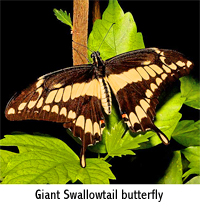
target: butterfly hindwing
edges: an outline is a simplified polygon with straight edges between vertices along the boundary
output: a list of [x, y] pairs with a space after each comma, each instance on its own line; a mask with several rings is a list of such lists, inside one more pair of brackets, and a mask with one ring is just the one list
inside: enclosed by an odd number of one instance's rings
[[111, 87], [115, 95], [118, 102], [122, 117], [129, 127], [129, 128], [135, 132], [139, 131], [154, 130], [166, 145], [168, 142], [167, 137], [155, 126], [153, 122], [155, 115], [155, 111], [160, 94], [165, 87], [180, 77], [188, 74], [193, 65], [193, 63], [184, 58], [183, 55], [175, 51], [169, 50], [160, 50], [156, 48], [149, 48], [126, 53], [114, 57], [106, 61], [107, 80]]

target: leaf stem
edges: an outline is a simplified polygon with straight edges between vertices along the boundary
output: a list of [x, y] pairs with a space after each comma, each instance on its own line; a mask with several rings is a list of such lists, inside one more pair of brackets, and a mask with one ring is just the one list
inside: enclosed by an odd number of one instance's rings
[[[108, 153], [104, 158], [101, 159], [105, 161], [106, 161], [108, 158], [110, 162], [109, 156], [110, 157]], [[111, 157], [111, 159], [112, 159], [112, 158]]]

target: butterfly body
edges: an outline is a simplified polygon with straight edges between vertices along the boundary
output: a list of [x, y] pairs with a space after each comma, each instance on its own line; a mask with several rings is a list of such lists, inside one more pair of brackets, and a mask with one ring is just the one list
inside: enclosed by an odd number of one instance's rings
[[85, 151], [88, 145], [94, 144], [101, 140], [102, 133], [105, 126], [105, 114], [110, 115], [112, 108], [112, 101], [111, 90], [117, 101], [122, 118], [131, 130], [135, 132], [141, 131], [154, 130], [160, 138], [164, 144], [169, 144], [168, 138], [154, 125], [153, 121], [156, 114], [155, 111], [160, 94], [165, 87], [180, 77], [188, 74], [193, 67], [193, 63], [185, 58], [182, 54], [172, 50], [168, 50], [153, 48], [148, 48], [121, 54], [107, 60], [102, 60], [99, 52], [94, 52], [91, 56], [93, 64], [75, 66], [56, 71], [45, 75], [41, 77], [34, 83], [24, 90], [18, 95], [13, 97], [7, 106], [5, 111], [6, 117], [10, 120], [25, 120], [29, 119], [50, 121], [63, 123], [63, 126], [72, 130], [74, 136], [80, 137], [83, 144], [81, 155], [81, 166], [85, 168]]
[[106, 71], [106, 67], [105, 62], [101, 59], [100, 54], [98, 51], [97, 52], [93, 52], [91, 55], [92, 60], [93, 58], [93, 65], [92, 70], [93, 70], [95, 74], [93, 78], [97, 80], [99, 82], [100, 86], [100, 94], [101, 104], [104, 109], [104, 112], [109, 115], [111, 114], [112, 100], [110, 88], [108, 83], [106, 79], [104, 78], [107, 76]]

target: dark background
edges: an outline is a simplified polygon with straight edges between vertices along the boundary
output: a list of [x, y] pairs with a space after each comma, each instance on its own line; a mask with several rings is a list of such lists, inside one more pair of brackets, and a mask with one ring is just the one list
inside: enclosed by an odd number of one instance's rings
[[[66, 134], [66, 130], [60, 124], [48, 122], [36, 121], [11, 122], [7, 120], [4, 115], [4, 110], [7, 103], [14, 93], [26, 87], [40, 76], [53, 71], [73, 65], [72, 64], [71, 40], [70, 27], [58, 21], [53, 12], [53, 8], [65, 10], [70, 13], [72, 18], [72, 11], [73, 5], [72, 1], [58, 1], [12, 2], [1, 2], [1, 139], [5, 134], [9, 134], [13, 131], [21, 131], [29, 133], [37, 132], [49, 134], [63, 140], [79, 155], [80, 146]], [[190, 60], [194, 61], [195, 65], [192, 75], [199, 79], [199, 2], [186, 2], [180, 1], [176, 2], [172, 1], [166, 2], [159, 1], [149, 2], [142, 1], [138, 2], [130, 1], [118, 1], [125, 13], [129, 11], [132, 13], [137, 25], [138, 31], [143, 33], [144, 42], [146, 47], [153, 47], [174, 49], [186, 55]], [[137, 158], [129, 156], [121, 158], [115, 158], [111, 160], [112, 170], [117, 177], [117, 181], [111, 181], [111, 183], [155, 183], [159, 173], [161, 177], [166, 166], [166, 162], [170, 161], [171, 152], [177, 145], [173, 143], [168, 147], [161, 145], [149, 150], [138, 152]], [[197, 111], [186, 106], [180, 111], [183, 113], [183, 119], [192, 119], [196, 120], [200, 117]], [[108, 5], [108, 1], [101, 1], [101, 14]], [[92, 26], [90, 12], [90, 24], [89, 29], [91, 30]], [[86, 156], [90, 156], [89, 151]], [[93, 154], [91, 156], [95, 157], [97, 155]]]

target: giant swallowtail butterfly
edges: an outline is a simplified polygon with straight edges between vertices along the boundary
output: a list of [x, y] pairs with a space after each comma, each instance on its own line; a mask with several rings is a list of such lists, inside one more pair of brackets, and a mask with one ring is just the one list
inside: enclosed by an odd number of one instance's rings
[[82, 141], [82, 148], [80, 161], [82, 167], [86, 167], [85, 158], [85, 151], [88, 145], [93, 145], [101, 140], [102, 133], [105, 126], [104, 112], [109, 115], [112, 109], [112, 103], [111, 90], [113, 93], [118, 103], [120, 113], [123, 120], [128, 126], [130, 130], [134, 132], [151, 130], [155, 131], [164, 144], [168, 144], [169, 142], [165, 134], [154, 125], [153, 121], [156, 114], [155, 110], [161, 91], [172, 82], [182, 76], [187, 75], [193, 66], [192, 62], [188, 60], [181, 54], [172, 50], [149, 48], [129, 52], [118, 55], [105, 61], [102, 60], [99, 52], [93, 52], [91, 56], [93, 60], [93, 64], [88, 64], [71, 67], [59, 70], [45, 75], [41, 77], [34, 83], [24, 90], [19, 94], [14, 96], [7, 105], [5, 113], [7, 118], [12, 121], [33, 119], [31, 120], [41, 120], [64, 123], [63, 126], [71, 129], [73, 135], [79, 137]]

